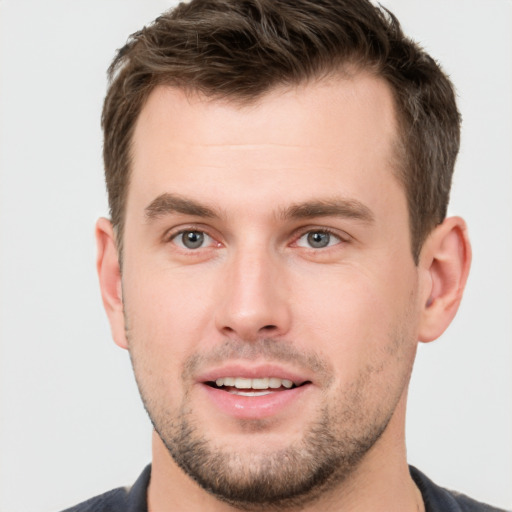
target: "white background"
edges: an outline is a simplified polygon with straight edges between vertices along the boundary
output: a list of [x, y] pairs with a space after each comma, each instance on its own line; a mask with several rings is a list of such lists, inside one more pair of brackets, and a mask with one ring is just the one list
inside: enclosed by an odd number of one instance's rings
[[[150, 458], [150, 426], [139, 400], [126, 353], [113, 345], [100, 300], [95, 272], [94, 220], [107, 212], [101, 157], [100, 109], [106, 85], [105, 71], [115, 52], [129, 35], [173, 3], [165, 0], [0, 0], [1, 87], [0, 210], [0, 512], [53, 512], [115, 486], [132, 483]], [[439, 341], [420, 347], [410, 395], [408, 430], [409, 460], [438, 483], [503, 507], [512, 508], [512, 321], [512, 102], [512, 3], [508, 0], [398, 0], [383, 2], [396, 13], [407, 31], [440, 61], [455, 82], [464, 119], [462, 150], [457, 164], [451, 211], [467, 218], [474, 247], [474, 263], [465, 299], [455, 322]]]

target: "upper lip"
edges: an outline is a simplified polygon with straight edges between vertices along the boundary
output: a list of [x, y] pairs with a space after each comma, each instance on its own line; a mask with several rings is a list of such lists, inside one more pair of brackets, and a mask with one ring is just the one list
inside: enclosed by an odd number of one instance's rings
[[271, 377], [290, 380], [297, 386], [304, 383], [312, 380], [309, 375], [302, 372], [287, 369], [280, 365], [276, 364], [261, 364], [252, 366], [247, 363], [231, 363], [219, 367], [213, 368], [202, 373], [197, 377], [197, 381], [202, 383], [207, 382], [215, 382], [218, 378], [233, 377], [252, 379]]

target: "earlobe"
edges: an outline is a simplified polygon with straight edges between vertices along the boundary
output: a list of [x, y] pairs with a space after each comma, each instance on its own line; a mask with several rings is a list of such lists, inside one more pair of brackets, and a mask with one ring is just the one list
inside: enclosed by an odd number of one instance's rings
[[127, 349], [124, 320], [124, 309], [122, 295], [122, 287], [121, 274], [118, 257], [117, 246], [113, 228], [111, 222], [105, 218], [101, 218], [97, 221], [95, 231], [97, 246], [97, 269], [99, 280], [103, 304], [108, 317], [113, 338], [116, 344], [123, 348]]
[[419, 266], [424, 278], [422, 291], [424, 304], [419, 328], [419, 340], [425, 342], [432, 341], [439, 337], [449, 325], [456, 313], [460, 304], [468, 275], [471, 261], [471, 249], [466, 226], [464, 220], [458, 217], [451, 217], [435, 228], [425, 242], [421, 253]]

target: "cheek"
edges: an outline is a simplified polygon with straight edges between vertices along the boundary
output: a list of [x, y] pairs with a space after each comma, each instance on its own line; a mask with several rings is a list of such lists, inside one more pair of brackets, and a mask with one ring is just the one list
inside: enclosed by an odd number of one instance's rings
[[167, 272], [157, 271], [154, 266], [148, 271], [140, 271], [148, 266], [139, 265], [136, 272], [125, 272], [131, 278], [123, 284], [123, 292], [130, 350], [132, 357], [141, 361], [140, 370], [152, 375], [155, 379], [161, 376], [175, 380], [181, 379], [183, 362], [192, 354], [197, 351], [201, 341], [209, 338], [206, 334], [211, 327], [210, 301], [205, 290], [209, 289], [208, 283], [195, 281], [178, 272]]
[[133, 263], [125, 275], [131, 277], [124, 285], [125, 304], [130, 329], [129, 342], [132, 348], [129, 352], [147, 362], [139, 367], [153, 379], [160, 379], [159, 385], [166, 387], [171, 380], [177, 390], [187, 386], [182, 380], [185, 369], [185, 364], [191, 357], [202, 353], [219, 344], [223, 339], [223, 335], [218, 331], [215, 321], [222, 295], [226, 291], [225, 280], [221, 271], [222, 267], [218, 262], [181, 267], [150, 257], [147, 262], [140, 255], [135, 265]]
[[377, 371], [385, 365], [392, 366], [400, 363], [404, 351], [413, 352], [415, 345], [414, 322], [415, 285], [410, 276], [393, 276], [391, 272], [382, 274], [363, 272], [352, 268], [333, 273], [323, 279], [319, 276], [302, 289], [299, 295], [303, 297], [302, 304], [297, 306], [296, 315], [310, 320], [301, 326], [300, 339], [315, 339], [315, 347], [338, 368], [338, 378], [345, 382], [353, 382], [365, 368], [369, 371]]

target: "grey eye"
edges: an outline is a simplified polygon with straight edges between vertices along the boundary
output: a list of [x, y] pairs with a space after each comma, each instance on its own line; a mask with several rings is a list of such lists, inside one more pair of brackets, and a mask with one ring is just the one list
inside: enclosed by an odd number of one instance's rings
[[327, 231], [316, 230], [318, 231], [310, 231], [301, 236], [297, 241], [297, 245], [300, 247], [320, 249], [334, 245], [340, 242], [342, 240], [340, 238]]
[[177, 234], [174, 239], [175, 243], [182, 248], [189, 249], [197, 249], [202, 247], [206, 242], [210, 243], [211, 238], [203, 232], [199, 231], [189, 230], [191, 231], [185, 231]]
[[314, 248], [319, 248], [328, 247], [331, 237], [329, 233], [321, 232], [310, 232], [307, 236], [307, 241], [310, 246]]

